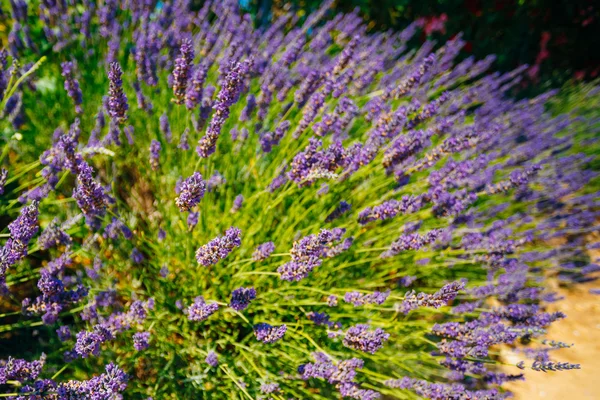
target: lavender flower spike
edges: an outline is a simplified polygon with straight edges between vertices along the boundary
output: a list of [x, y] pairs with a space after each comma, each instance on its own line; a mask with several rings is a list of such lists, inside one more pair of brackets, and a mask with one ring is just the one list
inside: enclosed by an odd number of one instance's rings
[[262, 342], [268, 344], [273, 343], [281, 339], [285, 334], [287, 327], [285, 324], [280, 326], [272, 326], [266, 323], [260, 323], [254, 326], [254, 333], [257, 339]]
[[161, 144], [160, 142], [156, 140], [152, 140], [150, 147], [150, 165], [152, 170], [155, 171], [159, 169], [160, 165], [160, 158]]
[[390, 335], [380, 328], [371, 331], [369, 325], [363, 324], [359, 324], [348, 329], [343, 340], [344, 346], [358, 350], [373, 354], [384, 345], [382, 344], [389, 339]]
[[38, 201], [33, 201], [31, 205], [22, 208], [19, 216], [12, 222], [8, 226], [10, 237], [3, 247], [0, 250], [0, 290], [5, 286], [5, 275], [8, 268], [23, 258], [27, 255], [27, 247], [31, 239], [38, 230]]
[[62, 71], [61, 75], [65, 78], [64, 87], [67, 92], [69, 96], [73, 101], [75, 105], [75, 109], [77, 114], [82, 114], [82, 109], [81, 105], [82, 103], [82, 92], [80, 88], [78, 80], [74, 76], [73, 69], [74, 71], [74, 66], [73, 62], [68, 61], [61, 64]]
[[195, 298], [195, 299], [193, 304], [188, 307], [187, 311], [188, 319], [192, 321], [204, 321], [218, 310], [219, 305], [215, 303], [206, 303], [203, 296], [199, 296]]
[[346, 240], [340, 246], [330, 247], [333, 243], [340, 240], [346, 230], [340, 228], [336, 228], [331, 230], [323, 230], [317, 235], [313, 234], [305, 237], [295, 242], [290, 252], [292, 260], [278, 268], [277, 271], [280, 275], [280, 279], [288, 281], [299, 281], [306, 278], [312, 270], [320, 266], [324, 257], [331, 257], [336, 255], [342, 251], [347, 250], [347, 244], [351, 244], [351, 241]]
[[198, 204], [204, 195], [206, 190], [206, 184], [203, 179], [201, 174], [198, 172], [194, 172], [191, 176], [184, 180], [179, 187], [179, 195], [175, 201], [177, 206], [181, 212], [188, 211]]
[[107, 105], [108, 113], [113, 121], [120, 124], [124, 123], [127, 118], [128, 102], [122, 86], [122, 79], [121, 79], [123, 72], [120, 66], [117, 62], [112, 62], [109, 67], [108, 77], [109, 79], [109, 96]]
[[241, 244], [241, 231], [237, 228], [231, 227], [226, 231], [224, 236], [220, 236], [212, 240], [208, 243], [199, 248], [196, 252], [196, 258], [199, 264], [206, 266], [214, 265], [220, 260], [225, 258], [235, 247], [239, 247]]
[[44, 250], [61, 245], [69, 245], [72, 240], [70, 236], [63, 230], [57, 218], [54, 218], [50, 223], [44, 230], [41, 234], [38, 239], [38, 244], [40, 248]]
[[194, 56], [193, 46], [191, 40], [185, 38], [182, 42], [180, 49], [180, 56], [175, 61], [175, 67], [173, 73], [173, 80], [174, 102], [179, 105], [184, 104], [186, 92], [190, 75], [191, 66]]
[[199, 212], [190, 212], [188, 215], [186, 222], [189, 228], [192, 229], [198, 224]]
[[274, 382], [275, 383], [265, 383], [260, 386], [260, 391], [264, 394], [269, 394], [279, 392], [280, 390], [279, 384]]
[[160, 116], [159, 121], [159, 128], [161, 132], [164, 136], [167, 143], [171, 143], [172, 139], [172, 133], [168, 117], [166, 113], [164, 113]]
[[207, 364], [208, 364], [212, 367], [217, 367], [219, 363], [217, 354], [213, 351], [210, 351], [207, 356], [205, 360]]
[[234, 290], [231, 297], [230, 307], [237, 311], [241, 311], [247, 308], [250, 302], [256, 298], [256, 290], [253, 288], [247, 288], [241, 287]]
[[250, 69], [251, 61], [247, 60], [245, 62], [241, 62], [236, 63], [231, 67], [229, 72], [213, 106], [214, 114], [209, 126], [204, 137], [201, 138], [196, 149], [200, 157], [206, 158], [215, 152], [216, 148], [216, 143], [222, 128], [230, 113], [230, 108], [238, 99], [243, 87], [244, 80]]
[[87, 381], [77, 381], [71, 380], [67, 382], [59, 384], [57, 390], [60, 394], [60, 398], [69, 399], [79, 399], [84, 398], [99, 399], [110, 399], [122, 397], [121, 393], [126, 389], [128, 377], [119, 367], [111, 363], [105, 367], [106, 372]]
[[243, 204], [244, 198], [244, 196], [240, 194], [239, 196], [238, 194], [234, 200], [232, 207], [230, 211], [231, 213], [235, 213], [239, 211], [241, 208]]
[[355, 307], [367, 304], [376, 304], [380, 305], [384, 303], [391, 291], [381, 292], [376, 291], [371, 294], [364, 294], [359, 292], [353, 291], [355, 292], [347, 292], [344, 297], [344, 302], [353, 304]]
[[189, 142], [189, 128], [185, 128], [187, 129], [181, 134], [180, 139], [178, 146], [178, 148], [184, 151], [186, 151], [190, 149]]
[[268, 258], [275, 249], [275, 246], [273, 242], [267, 242], [257, 246], [257, 247], [254, 252], [252, 257], [254, 261], [262, 261]]
[[141, 351], [148, 348], [149, 346], [150, 337], [150, 333], [148, 332], [138, 332], [133, 335], [133, 345], [136, 351]]
[[103, 188], [99, 183], [95, 181], [92, 175], [93, 169], [84, 161], [82, 161], [79, 167], [79, 172], [77, 178], [77, 186], [73, 192], [73, 196], [76, 200], [79, 207], [90, 224], [95, 217], [101, 217], [104, 215], [106, 206], [106, 200]]
[[466, 283], [465, 279], [460, 281], [456, 281], [445, 285], [437, 292], [431, 295], [424, 293], [420, 293], [416, 294], [415, 291], [411, 291], [406, 294], [401, 306], [401, 311], [405, 314], [419, 307], [428, 307], [439, 308], [446, 305], [456, 297], [459, 291], [464, 290]]
[[392, 257], [399, 254], [404, 251], [417, 250], [434, 242], [441, 235], [441, 230], [438, 229], [434, 229], [423, 235], [416, 233], [417, 232], [403, 235], [391, 244], [390, 249], [380, 255], [383, 258]]
[[8, 361], [0, 360], [0, 384], [6, 385], [7, 381], [11, 380], [12, 381], [17, 380], [20, 384], [28, 380], [35, 380], [39, 376], [46, 361], [46, 356], [43, 352], [39, 360], [29, 362], [23, 359], [16, 359], [9, 357]]

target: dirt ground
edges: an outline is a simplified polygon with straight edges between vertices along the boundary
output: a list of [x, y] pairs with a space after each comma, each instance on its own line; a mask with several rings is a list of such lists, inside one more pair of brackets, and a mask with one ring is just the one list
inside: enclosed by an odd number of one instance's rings
[[[530, 370], [525, 371], [525, 381], [516, 382], [505, 386], [514, 393], [515, 400], [536, 400], [540, 399], [555, 400], [585, 400], [589, 399], [600, 400], [600, 296], [589, 293], [589, 289], [600, 289], [600, 280], [578, 286], [568, 290], [557, 289], [566, 298], [554, 304], [548, 311], [560, 310], [566, 314], [567, 318], [553, 324], [548, 332], [548, 339], [575, 344], [570, 348], [551, 351], [552, 360], [557, 361], [581, 364], [581, 369], [577, 370], [557, 372], [538, 372]], [[503, 357], [508, 362], [515, 363], [522, 359], [522, 355], [511, 352], [506, 352]], [[505, 372], [516, 373], [516, 368], [510, 368]]]

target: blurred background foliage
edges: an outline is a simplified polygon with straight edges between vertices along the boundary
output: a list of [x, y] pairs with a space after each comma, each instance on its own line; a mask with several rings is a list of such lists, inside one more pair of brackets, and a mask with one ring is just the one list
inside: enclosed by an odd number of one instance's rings
[[[564, 85], [567, 81], [592, 80], [600, 75], [600, 2], [596, 0], [337, 0], [332, 8], [348, 12], [358, 7], [361, 14], [373, 29], [402, 29], [417, 20], [421, 26], [420, 34], [410, 43], [417, 46], [428, 39], [443, 43], [461, 32], [467, 43], [461, 57], [473, 56], [480, 60], [491, 53], [497, 55], [495, 69], [502, 71], [510, 70], [522, 64], [530, 65], [527, 78], [519, 89], [522, 95], [536, 94], [550, 86], [555, 87]], [[241, 0], [242, 7], [252, 13], [259, 25], [266, 25], [275, 16], [289, 10], [302, 17], [319, 6], [321, 0]], [[199, 6], [203, 1], [195, 0]]]

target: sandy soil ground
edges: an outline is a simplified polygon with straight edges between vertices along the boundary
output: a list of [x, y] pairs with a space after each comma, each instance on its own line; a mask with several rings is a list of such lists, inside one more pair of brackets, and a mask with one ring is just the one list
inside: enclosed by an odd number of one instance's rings
[[[525, 371], [525, 381], [515, 382], [506, 387], [513, 392], [516, 400], [536, 400], [540, 399], [555, 400], [585, 400], [589, 399], [600, 400], [600, 296], [589, 293], [589, 289], [600, 288], [600, 280], [595, 282], [587, 283], [568, 290], [557, 289], [566, 298], [554, 304], [548, 311], [560, 310], [566, 314], [567, 318], [554, 324], [548, 331], [548, 339], [574, 344], [572, 348], [562, 349], [551, 352], [553, 360], [557, 361], [581, 364], [581, 369], [577, 370], [557, 372], [538, 372], [530, 370]], [[522, 355], [506, 352], [503, 358], [508, 362], [515, 363], [522, 359]], [[506, 369], [506, 372], [516, 373], [516, 368]]]

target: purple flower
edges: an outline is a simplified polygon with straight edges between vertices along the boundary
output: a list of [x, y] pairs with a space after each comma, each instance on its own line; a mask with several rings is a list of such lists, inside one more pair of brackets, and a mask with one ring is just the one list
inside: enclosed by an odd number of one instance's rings
[[422, 199], [417, 196], [408, 195], [402, 197], [401, 201], [393, 200], [387, 201], [379, 205], [372, 208], [370, 207], [365, 209], [359, 213], [358, 220], [359, 224], [365, 224], [369, 222], [377, 220], [377, 219], [382, 220], [393, 218], [398, 214], [404, 214], [413, 213], [419, 210], [422, 206]]
[[257, 103], [256, 102], [256, 98], [254, 94], [250, 93], [247, 97], [246, 100], [246, 104], [240, 115], [239, 120], [242, 121], [246, 121], [250, 119], [251, 115], [255, 108]]
[[275, 393], [280, 391], [280, 388], [278, 383], [263, 383], [265, 384], [261, 384], [260, 389], [261, 393], [266, 394], [270, 394]]
[[294, 101], [299, 104], [303, 105], [307, 102], [309, 98], [318, 88], [321, 85], [323, 78], [322, 74], [318, 71], [314, 70], [311, 70], [294, 94]]
[[[378, 397], [369, 397], [365, 390], [360, 389], [355, 381], [357, 369], [362, 369], [364, 365], [363, 360], [356, 358], [348, 359], [335, 363], [325, 353], [313, 353], [314, 363], [309, 363], [301, 365], [298, 370], [303, 380], [314, 378], [327, 380], [331, 384], [336, 386], [342, 396], [363, 399], [374, 399]], [[359, 397], [353, 397], [355, 393]], [[367, 397], [363, 397], [364, 393]]]
[[70, 339], [72, 335], [70, 330], [68, 326], [64, 325], [59, 327], [56, 331], [58, 337], [61, 342], [64, 342]]
[[235, 289], [232, 293], [231, 298], [230, 307], [237, 311], [241, 311], [247, 308], [251, 301], [256, 298], [256, 290], [253, 288], [247, 288], [242, 287]]
[[192, 229], [198, 224], [199, 212], [191, 212], [188, 214], [187, 221], [186, 221], [189, 228]]
[[104, 400], [121, 397], [121, 393], [126, 389], [128, 377], [119, 367], [110, 362], [105, 369], [106, 372], [87, 381], [76, 381], [72, 380], [58, 385], [57, 392], [59, 398], [69, 399], [84, 398], [89, 398], [93, 399]]
[[235, 213], [241, 209], [244, 199], [243, 195], [239, 194], [234, 200], [233, 205], [230, 211], [232, 212], [230, 213]]
[[109, 307], [117, 304], [117, 294], [115, 290], [108, 290], [100, 292], [95, 296], [94, 300], [97, 306], [102, 307]]
[[321, 325], [325, 325], [329, 327], [329, 328], [333, 328], [340, 325], [330, 320], [330, 316], [328, 314], [324, 313], [313, 312], [309, 312], [308, 314], [307, 312], [307, 318], [313, 322], [314, 324], [319, 326]]
[[46, 361], [46, 357], [43, 352], [39, 360], [29, 362], [22, 359], [16, 359], [9, 357], [9, 359], [5, 361], [4, 360], [0, 361], [0, 384], [6, 385], [8, 380], [17, 381], [20, 383], [25, 383], [26, 381], [35, 380], [39, 376]]
[[[293, 260], [278, 268], [281, 280], [294, 281], [299, 281], [307, 277], [311, 271], [322, 264], [322, 258], [336, 255], [338, 253], [332, 245], [336, 242], [340, 240], [345, 231], [344, 229], [336, 228], [332, 230], [323, 230], [317, 235], [309, 235], [295, 242], [290, 252]], [[347, 248], [347, 243], [341, 243], [342, 251]]]
[[416, 68], [413, 73], [400, 82], [398, 86], [391, 91], [389, 93], [386, 97], [391, 98], [399, 98], [404, 96], [408, 94], [410, 90], [419, 85], [421, 81], [426, 74], [434, 64], [436, 60], [435, 54], [431, 54], [424, 59], [423, 63]]
[[135, 349], [135, 350], [140, 351], [147, 349], [149, 347], [150, 333], [148, 332], [138, 332], [133, 335], [133, 345]]
[[284, 336], [287, 329], [287, 325], [273, 326], [266, 323], [260, 323], [255, 325], [254, 326], [254, 333], [257, 339], [262, 342], [268, 344], [273, 343], [279, 340]]
[[194, 56], [193, 46], [191, 40], [187, 39], [183, 39], [180, 48], [180, 56], [175, 61], [175, 67], [173, 73], [173, 80], [174, 102], [179, 105], [184, 104], [188, 82], [190, 78], [190, 72]]
[[103, 265], [100, 258], [97, 255], [94, 259], [93, 263], [92, 268], [86, 268], [86, 273], [90, 279], [95, 280], [93, 281], [98, 280], [100, 276], [99, 273], [103, 266]]
[[433, 212], [435, 216], [457, 216], [463, 213], [467, 208], [471, 204], [477, 199], [477, 194], [463, 190], [452, 192], [449, 191], [440, 186], [436, 186], [429, 190], [428, 197], [433, 201]]
[[200, 322], [205, 320], [217, 311], [219, 307], [219, 305], [215, 303], [206, 303], [203, 296], [199, 296], [194, 299], [194, 303], [187, 308], [188, 320]]
[[274, 132], [268, 132], [263, 134], [260, 139], [262, 150], [266, 153], [270, 152], [274, 146], [278, 145], [291, 125], [289, 121], [285, 120], [280, 123], [277, 127]]
[[150, 165], [152, 170], [155, 171], [159, 169], [160, 165], [160, 158], [161, 144], [160, 142], [156, 140], [152, 140], [151, 143], [149, 151], [150, 151]]
[[243, 62], [232, 62], [222, 87], [218, 94], [214, 107], [214, 114], [205, 135], [200, 140], [196, 149], [197, 152], [200, 157], [206, 158], [216, 151], [216, 144], [222, 128], [230, 113], [230, 108], [238, 99], [243, 87], [243, 82], [251, 67], [251, 61], [247, 60]]
[[198, 105], [202, 99], [203, 88], [207, 75], [210, 64], [206, 62], [203, 62], [199, 65], [198, 65], [193, 73], [191, 80], [191, 85], [187, 89], [185, 97], [185, 101], [186, 107], [190, 110], [194, 109]]
[[567, 370], [580, 369], [580, 364], [571, 364], [566, 362], [560, 363], [562, 362], [550, 362], [552, 361], [545, 362], [537, 361], [536, 359], [533, 363], [531, 368], [536, 371], [544, 371], [542, 372], [551, 371], [563, 371]]
[[381, 292], [376, 291], [371, 294], [364, 294], [356, 291], [354, 292], [347, 292], [344, 297], [344, 302], [353, 304], [355, 307], [367, 304], [376, 304], [380, 305], [384, 303], [391, 291]]
[[537, 165], [533, 165], [524, 169], [523, 171], [513, 171], [510, 175], [509, 179], [505, 181], [500, 182], [496, 184], [488, 184], [486, 187], [486, 192], [489, 194], [493, 194], [507, 191], [513, 188], [525, 185], [529, 182], [531, 178], [537, 174], [540, 169], [541, 171], [541, 166]]
[[49, 262], [47, 266], [40, 270], [40, 278], [38, 281], [37, 286], [41, 293], [33, 302], [28, 298], [24, 299], [22, 303], [22, 312], [26, 315], [42, 315], [42, 321], [47, 325], [53, 325], [58, 319], [58, 314], [71, 304], [77, 303], [84, 298], [88, 292], [86, 288], [80, 284], [76, 285], [71, 289], [67, 288], [73, 284], [67, 280], [67, 277], [62, 277], [66, 266], [71, 264], [72, 260], [69, 253], [64, 253], [59, 257]]
[[418, 233], [414, 233], [403, 235], [391, 244], [390, 249], [380, 255], [383, 258], [392, 257], [401, 253], [402, 252], [412, 250], [418, 250], [421, 248], [434, 242], [442, 232], [440, 229], [428, 231], [424, 236]]
[[361, 389], [356, 383], [350, 383], [344, 382], [339, 387], [340, 394], [344, 397], [348, 397], [353, 399], [364, 400], [375, 400], [381, 398], [381, 394], [375, 391], [367, 389]]
[[167, 143], [171, 143], [172, 139], [172, 133], [167, 114], [166, 115], [166, 112], [160, 116], [159, 121], [159, 127], [160, 131], [163, 135]]
[[343, 342], [344, 346], [357, 350], [363, 351], [368, 353], [373, 354], [383, 346], [383, 343], [389, 339], [390, 335], [380, 328], [376, 328], [375, 330], [369, 330], [370, 326], [366, 324], [358, 324], [348, 329], [344, 337]]
[[335, 75], [339, 74], [349, 63], [354, 55], [357, 46], [361, 38], [358, 34], [349, 41], [338, 56], [334, 67], [332, 72], [334, 76]]
[[416, 294], [414, 290], [409, 292], [406, 294], [401, 306], [401, 311], [405, 314], [419, 307], [428, 307], [439, 308], [446, 305], [458, 295], [458, 292], [464, 289], [466, 284], [465, 279], [460, 281], [456, 281], [445, 285], [437, 292], [431, 295], [424, 293], [420, 293]]
[[[150, 101], [144, 94], [141, 88], [140, 82], [136, 79], [133, 83], [133, 88], [134, 88], [139, 109], [144, 110], [150, 114], [153, 108], [153, 104]], [[133, 126], [132, 129], [133, 131]]]
[[28, 252], [27, 247], [31, 239], [38, 230], [38, 201], [33, 201], [31, 205], [22, 208], [19, 217], [9, 224], [8, 227], [10, 233], [10, 237], [5, 244], [0, 250], [0, 291], [5, 288], [5, 282], [6, 272], [8, 268], [16, 263], [26, 256]]
[[439, 95], [439, 97], [424, 106], [422, 110], [412, 119], [407, 122], [407, 129], [411, 129], [415, 127], [419, 124], [423, 122], [437, 114], [440, 110], [441, 106], [448, 101], [451, 97], [450, 92], [444, 92]]
[[481, 399], [500, 400], [506, 397], [501, 395], [497, 389], [473, 391], [467, 389], [461, 384], [432, 383], [422, 380], [405, 377], [401, 379], [391, 380], [384, 381], [384, 384], [389, 387], [394, 388], [407, 389], [415, 392], [418, 396], [434, 400], [459, 399]]
[[180, 140], [178, 146], [178, 148], [184, 151], [186, 151], [190, 149], [189, 142], [189, 128], [186, 128], [182, 134], [181, 133]]
[[207, 364], [208, 364], [212, 367], [217, 367], [219, 363], [218, 360], [218, 355], [213, 351], [209, 351], [207, 356], [205, 360]]
[[225, 231], [225, 236], [220, 236], [212, 240], [208, 243], [200, 247], [196, 252], [196, 258], [199, 264], [206, 266], [214, 265], [220, 260], [225, 258], [228, 254], [232, 252], [235, 247], [239, 247], [241, 244], [241, 231], [237, 228], [231, 227]]
[[275, 250], [275, 246], [273, 242], [265, 242], [267, 243], [260, 244], [255, 250], [252, 257], [254, 261], [263, 261], [269, 257], [273, 252]]
[[198, 172], [194, 172], [191, 176], [184, 180], [179, 187], [179, 195], [176, 199], [176, 204], [181, 212], [188, 211], [198, 204], [204, 195], [206, 190], [206, 184], [202, 178], [202, 175]]
[[347, 149], [343, 147], [340, 141], [335, 142], [325, 149], [319, 150], [323, 144], [321, 140], [311, 137], [308, 144], [303, 151], [296, 154], [290, 165], [290, 169], [287, 173], [288, 178], [296, 183], [299, 187], [308, 186], [315, 182], [318, 178], [335, 178], [337, 170], [348, 166], [352, 160], [355, 146]]
[[328, 305], [330, 307], [334, 307], [338, 305], [338, 297], [334, 295], [329, 295], [327, 299]]
[[107, 335], [105, 336], [95, 331], [80, 331], [76, 336], [75, 352], [84, 359], [91, 355], [98, 356], [100, 353], [100, 345], [110, 337]]
[[326, 218], [326, 222], [330, 222], [340, 217], [351, 210], [351, 205], [345, 201], [342, 200], [339, 204]]
[[288, 178], [286, 172], [287, 166], [279, 175], [275, 177], [269, 185], [268, 188], [270, 192], [274, 192], [275, 191], [285, 184], [288, 180]]
[[27, 253], [26, 250], [26, 246], [38, 230], [38, 202], [34, 201], [31, 205], [23, 207], [20, 212], [20, 215], [12, 222], [7, 226], [10, 233], [10, 237], [13, 242], [13, 250], [21, 250], [20, 252], [24, 257]]
[[58, 219], [54, 218], [50, 223], [44, 230], [40, 235], [38, 239], [38, 244], [40, 248], [44, 250], [61, 245], [67, 245], [71, 244], [72, 240], [70, 236], [62, 229]]
[[132, 125], [129, 125], [122, 129], [127, 139], [129, 145], [132, 146], [134, 145], [134, 129]]
[[128, 103], [126, 95], [123, 91], [121, 79], [123, 72], [120, 66], [117, 62], [110, 63], [108, 75], [109, 81], [109, 96], [107, 104], [107, 110], [109, 115], [114, 122], [119, 124], [124, 123], [127, 118]]
[[112, 222], [107, 225], [103, 234], [103, 238], [110, 238], [114, 240], [118, 238], [121, 232], [125, 238], [129, 240], [133, 237], [133, 234], [129, 228], [120, 220], [113, 216]]
[[219, 171], [215, 171], [211, 177], [209, 179], [206, 185], [207, 190], [210, 192], [215, 191], [218, 187], [222, 186], [226, 183], [226, 179], [225, 178]]
[[133, 262], [133, 263], [138, 264], [142, 263], [144, 259], [143, 253], [142, 253], [136, 248], [134, 248], [131, 253], [131, 256], [130, 256]]
[[162, 278], [166, 278], [168, 276], [169, 272], [169, 268], [165, 265], [163, 265], [160, 270], [159, 273]]
[[404, 287], [406, 287], [410, 286], [413, 282], [417, 280], [417, 277], [415, 276], [404, 276], [399, 279], [399, 284]]
[[74, 76], [74, 66], [73, 62], [68, 61], [61, 64], [61, 68], [62, 70], [61, 75], [65, 78], [64, 87], [68, 94], [71, 98], [75, 104], [76, 113], [81, 115], [82, 111], [81, 105], [82, 103], [82, 93], [79, 84], [78, 80]]
[[77, 177], [77, 185], [73, 192], [73, 198], [75, 198], [79, 207], [86, 218], [89, 225], [93, 225], [93, 222], [96, 218], [104, 216], [106, 207], [106, 198], [104, 190], [100, 184], [94, 180], [92, 175], [93, 171], [91, 167], [84, 161], [80, 165]]

